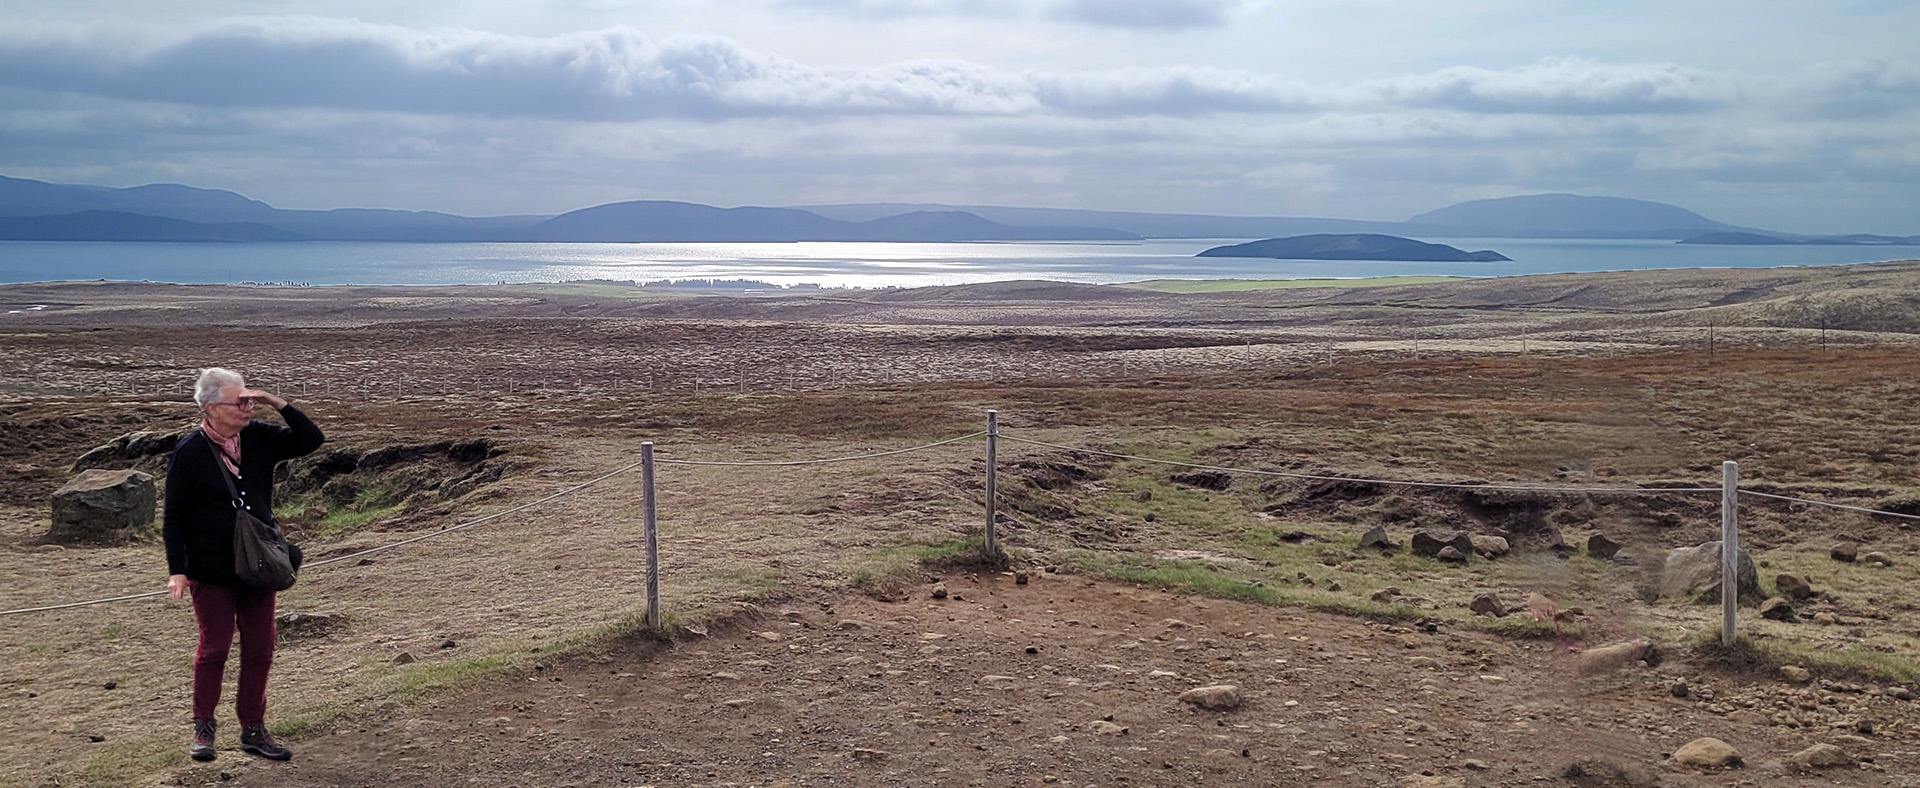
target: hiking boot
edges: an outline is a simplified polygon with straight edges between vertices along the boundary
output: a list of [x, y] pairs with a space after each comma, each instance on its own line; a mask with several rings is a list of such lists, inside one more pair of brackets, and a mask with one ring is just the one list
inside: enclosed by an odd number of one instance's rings
[[196, 761], [211, 761], [215, 759], [217, 754], [214, 747], [217, 725], [216, 719], [195, 718], [193, 722], [194, 732], [193, 740], [189, 750], [190, 758]]
[[273, 760], [286, 761], [292, 757], [291, 751], [274, 741], [263, 724], [254, 726], [244, 726], [240, 737], [242, 752]]

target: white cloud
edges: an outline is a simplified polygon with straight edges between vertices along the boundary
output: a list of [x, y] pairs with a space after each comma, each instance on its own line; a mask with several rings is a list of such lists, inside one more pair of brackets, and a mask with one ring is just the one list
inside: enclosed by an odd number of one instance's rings
[[1265, 0], [779, 0], [780, 7], [870, 19], [889, 19], [913, 17], [962, 17], [1008, 19], [1042, 19], [1102, 27], [1153, 30], [1178, 30], [1221, 27], [1266, 5]]
[[1499, 113], [1594, 114], [1684, 111], [1697, 110], [1738, 100], [1741, 92], [1725, 78], [1673, 64], [1607, 64], [1581, 59], [1550, 59], [1525, 67], [1501, 70], [1462, 66], [1382, 81], [1370, 85], [1384, 102], [1445, 107], [1466, 111]]
[[118, 36], [23, 26], [0, 36], [0, 85], [203, 106], [329, 108], [485, 116], [526, 116], [587, 120], [629, 120], [660, 117], [718, 118], [763, 115], [1017, 115], [1047, 113], [1107, 116], [1298, 112], [1370, 105], [1443, 108], [1480, 113], [1602, 114], [1691, 111], [1732, 100], [1738, 92], [1710, 75], [1673, 65], [1609, 64], [1580, 60], [1554, 60], [1503, 70], [1461, 67], [1359, 84], [1314, 85], [1272, 75], [1203, 67], [1178, 66], [1079, 72], [1014, 72], [957, 60], [908, 61], [863, 68], [823, 68], [755, 51], [720, 36], [677, 35], [656, 40], [631, 29], [617, 28], [540, 38], [467, 31], [426, 31], [340, 20], [277, 18], [234, 22], [130, 48]]

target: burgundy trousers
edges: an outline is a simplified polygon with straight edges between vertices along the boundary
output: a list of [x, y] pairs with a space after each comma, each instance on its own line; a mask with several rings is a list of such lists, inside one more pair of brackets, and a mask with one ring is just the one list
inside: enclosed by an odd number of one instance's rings
[[238, 683], [235, 704], [238, 720], [242, 726], [264, 725], [266, 685], [275, 647], [275, 593], [245, 587], [208, 584], [190, 581], [191, 598], [199, 630], [199, 642], [194, 661], [193, 718], [214, 719], [222, 688], [224, 670], [236, 629], [239, 633], [241, 649]]

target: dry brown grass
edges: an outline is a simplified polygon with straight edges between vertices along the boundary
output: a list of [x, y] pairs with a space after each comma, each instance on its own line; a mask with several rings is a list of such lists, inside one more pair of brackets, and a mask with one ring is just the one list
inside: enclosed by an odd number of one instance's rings
[[[194, 366], [228, 362], [306, 405], [338, 443], [364, 445], [482, 436], [509, 441], [531, 463], [443, 511], [309, 545], [319, 558], [497, 510], [633, 461], [640, 440], [656, 440], [663, 458], [788, 459], [901, 447], [976, 431], [992, 406], [1010, 434], [1184, 461], [1382, 478], [1537, 483], [1716, 483], [1721, 460], [1740, 460], [1743, 478], [1777, 492], [1865, 505], [1914, 496], [1920, 368], [1905, 334], [1857, 334], [1823, 352], [1805, 328], [1721, 328], [1714, 356], [1696, 346], [1684, 312], [1641, 326], [1642, 313], [1601, 313], [1594, 292], [1556, 281], [1522, 283], [1550, 312], [1487, 312], [1512, 283], [1371, 289], [1366, 296], [1325, 294], [1040, 302], [621, 299], [549, 295], [475, 304], [483, 288], [440, 293], [322, 293], [223, 295], [220, 288], [50, 287], [27, 295], [68, 305], [39, 324], [0, 324], [6, 378], [0, 381], [0, 544], [1, 608], [149, 590], [160, 583], [157, 544], [36, 552], [47, 496], [79, 453], [122, 432], [190, 425], [183, 384]], [[1366, 615], [1406, 616], [1367, 607], [1366, 594], [1393, 583], [1429, 604], [1414, 615], [1452, 615], [1475, 590], [1553, 586], [1603, 612], [1598, 629], [1684, 633], [1710, 626], [1708, 611], [1635, 607], [1632, 575], [1586, 560], [1477, 563], [1464, 575], [1403, 557], [1347, 557], [1346, 541], [1370, 524], [1491, 523], [1515, 511], [1550, 522], [1572, 539], [1599, 529], [1652, 550], [1713, 538], [1718, 518], [1710, 501], [1483, 500], [1409, 490], [1375, 490], [1343, 501], [1304, 486], [1237, 480], [1227, 491], [1193, 491], [1160, 465], [1106, 463], [1074, 485], [1034, 487], [1020, 463], [1093, 463], [1007, 442], [1008, 543], [1048, 560], [1208, 589]], [[628, 475], [518, 518], [311, 574], [283, 598], [282, 610], [346, 612], [351, 624], [338, 637], [286, 643], [276, 674], [275, 717], [295, 726], [407, 699], [411, 690], [523, 663], [575, 637], [628, 622], [641, 605], [637, 481]], [[895, 571], [914, 545], [953, 543], [980, 530], [980, 446], [968, 443], [882, 461], [792, 469], [662, 467], [663, 591], [671, 611], [687, 616], [744, 602], [842, 589], [863, 573]], [[11, 719], [0, 782], [34, 785], [44, 778], [129, 782], [176, 761], [192, 629], [186, 607], [148, 601], [11, 619], [0, 641], [0, 713]], [[1824, 650], [1912, 651], [1920, 542], [1903, 522], [1758, 502], [1744, 512], [1748, 543], [1773, 572], [1802, 570], [1836, 595], [1842, 627], [1757, 623], [1756, 635]], [[1823, 557], [1830, 538], [1858, 540], [1907, 558], [1891, 571], [1838, 566]], [[1661, 309], [1754, 287], [1658, 288]], [[1175, 549], [1231, 559], [1220, 570], [1165, 556]], [[1285, 530], [1311, 534], [1304, 546], [1278, 539]]]

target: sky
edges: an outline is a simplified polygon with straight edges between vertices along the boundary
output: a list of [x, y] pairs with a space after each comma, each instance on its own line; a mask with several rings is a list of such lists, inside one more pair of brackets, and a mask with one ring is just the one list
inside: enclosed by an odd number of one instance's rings
[[625, 199], [673, 199], [727, 206], [910, 202], [1397, 220], [1463, 200], [1558, 191], [1675, 203], [1720, 221], [1790, 232], [1920, 232], [1920, 3], [1852, 0], [986, 0], [490, 0], [395, 3], [388, 0], [0, 0], [0, 175], [109, 186], [167, 182], [233, 190], [284, 208], [384, 207], [480, 215], [549, 214]]

